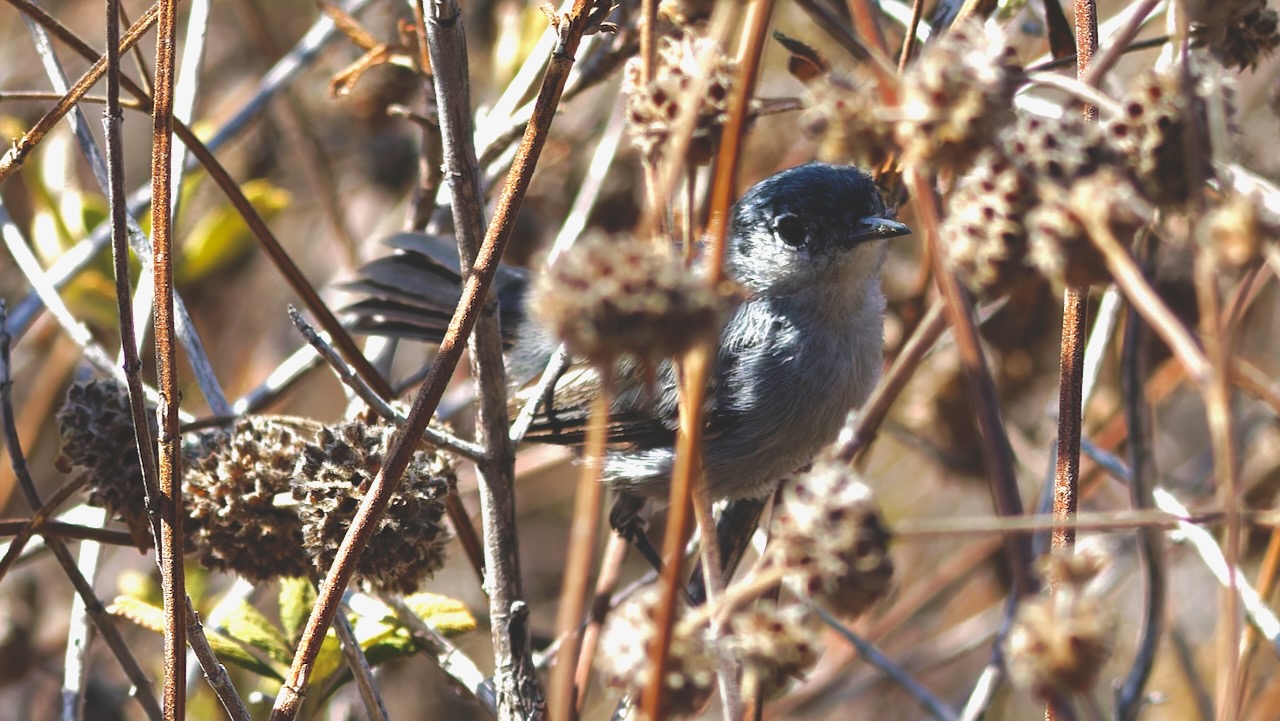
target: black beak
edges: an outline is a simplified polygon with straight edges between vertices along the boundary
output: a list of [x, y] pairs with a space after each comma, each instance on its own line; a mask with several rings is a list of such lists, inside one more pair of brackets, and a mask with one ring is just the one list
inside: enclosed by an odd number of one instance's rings
[[848, 242], [852, 245], [866, 241], [888, 239], [911, 234], [911, 229], [904, 224], [896, 221], [877, 217], [870, 217], [859, 221], [848, 238]]

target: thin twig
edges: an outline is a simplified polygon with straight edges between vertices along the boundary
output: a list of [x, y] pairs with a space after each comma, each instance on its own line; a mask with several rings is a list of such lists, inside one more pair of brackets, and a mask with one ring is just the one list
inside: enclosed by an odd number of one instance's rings
[[[296, 308], [290, 305], [287, 312], [291, 321], [315, 351], [319, 353], [342, 382], [346, 385], [379, 416], [391, 423], [403, 425], [407, 417], [376, 394], [353, 370], [341, 357], [325, 337], [303, 318]], [[481, 462], [485, 457], [485, 449], [478, 444], [461, 439], [437, 428], [427, 427], [424, 431], [424, 439], [438, 447], [455, 453], [474, 462]]]
[[32, 536], [47, 525], [48, 520], [66, 500], [81, 489], [87, 480], [81, 477], [67, 481], [52, 494], [40, 508], [36, 509], [31, 518], [24, 527], [17, 532], [4, 551], [4, 556], [0, 560], [0, 580], [1, 582]]
[[[91, 541], [116, 546], [134, 546], [134, 540], [130, 534], [124, 531], [111, 530], [88, 525], [57, 520], [47, 520], [37, 523], [30, 519], [0, 519], [0, 537], [16, 536], [30, 527], [34, 534], [73, 540]], [[7, 551], [8, 543], [0, 545], [0, 551]]]
[[823, 608], [810, 602], [811, 606], [825, 624], [854, 646], [865, 660], [884, 673], [905, 691], [936, 721], [956, 721], [957, 717], [955, 712], [881, 652], [871, 643], [853, 632]]
[[913, 47], [915, 43], [922, 18], [924, 4], [923, 0], [912, 0], [910, 20], [904, 37], [898, 65], [898, 73], [902, 74], [910, 60]]
[[[62, 721], [76, 721], [83, 718], [88, 694], [86, 692], [90, 670], [88, 660], [91, 642], [93, 624], [83, 599], [77, 594], [73, 599], [68, 620], [68, 630], [64, 664], [61, 715]], [[92, 542], [81, 543], [77, 567], [85, 578], [95, 578], [101, 549], [99, 544]], [[108, 517], [105, 509], [93, 509], [99, 523], [105, 523]]]
[[354, 677], [368, 717], [371, 721], [388, 721], [389, 715], [374, 678], [372, 668], [360, 645], [353, 628], [345, 612], [340, 612], [335, 616], [334, 627], [340, 640], [342, 652]]
[[[1132, 296], [1125, 293], [1128, 299], [1121, 364], [1124, 409], [1129, 433], [1127, 441], [1130, 457], [1131, 479], [1129, 486], [1132, 507], [1136, 510], [1153, 509], [1157, 475], [1151, 431], [1152, 423], [1150, 406], [1144, 397], [1141, 357], [1147, 327]], [[1164, 624], [1167, 581], [1162, 545], [1162, 534], [1157, 529], [1142, 529], [1138, 531], [1139, 557], [1145, 571], [1145, 600], [1138, 652], [1123, 682], [1116, 690], [1116, 718], [1120, 721], [1135, 721], [1145, 703], [1144, 690], [1154, 664]], [[1141, 270], [1134, 268], [1141, 278]]]
[[491, 716], [496, 715], [496, 700], [483, 672], [460, 650], [427, 624], [398, 596], [384, 595], [380, 599], [393, 610], [399, 620], [409, 628], [414, 638], [422, 647], [423, 652], [430, 655], [443, 671], [474, 697], [477, 701]]

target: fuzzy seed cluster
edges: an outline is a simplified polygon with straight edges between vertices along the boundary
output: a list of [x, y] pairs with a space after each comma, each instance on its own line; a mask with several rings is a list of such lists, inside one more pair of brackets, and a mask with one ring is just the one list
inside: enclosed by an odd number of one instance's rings
[[810, 471], [798, 478], [784, 490], [784, 508], [775, 520], [772, 540], [765, 553], [765, 565], [783, 568], [793, 589], [800, 596], [819, 600], [833, 612], [852, 617], [865, 611], [888, 592], [893, 574], [893, 564], [888, 554], [889, 534], [869, 489], [845, 464], [829, 460], [818, 460]]
[[579, 241], [542, 274], [533, 287], [531, 302], [535, 317], [567, 344], [571, 352], [596, 364], [606, 365], [627, 355], [646, 361], [678, 355], [700, 340], [716, 335], [732, 303], [731, 293], [711, 286], [703, 279], [689, 271], [671, 249], [625, 236], [591, 235]]
[[1277, 11], [1267, 7], [1266, 0], [1192, 0], [1185, 5], [1199, 39], [1206, 43], [1210, 51], [1226, 68], [1253, 69], [1280, 45], [1280, 32], [1277, 28]]
[[[609, 687], [623, 690], [634, 697], [646, 688], [652, 675], [648, 660], [649, 650], [655, 634], [657, 608], [660, 597], [658, 589], [650, 587], [641, 592], [611, 613], [602, 629], [596, 661], [597, 670]], [[662, 675], [664, 687], [663, 702], [658, 718], [670, 718], [691, 714], [707, 703], [716, 685], [716, 659], [708, 638], [708, 624], [687, 619], [677, 620], [673, 628], [668, 660]]]
[[[651, 82], [645, 84], [641, 59], [633, 58], [625, 66], [622, 90], [625, 95], [629, 134], [644, 158], [654, 162], [671, 139], [674, 124], [681, 113], [683, 103], [697, 102], [695, 128], [688, 154], [690, 161], [701, 164], [708, 162], [715, 155], [723, 125], [727, 119], [730, 91], [736, 72], [736, 64], [715, 41], [688, 33], [659, 37], [655, 49], [654, 75]], [[705, 91], [696, 97], [690, 92], [700, 74], [700, 64], [704, 55], [711, 57]]]
[[1060, 285], [1086, 286], [1110, 280], [1104, 259], [1091, 241], [1089, 222], [1097, 221], [1121, 243], [1127, 243], [1146, 217], [1145, 207], [1128, 175], [1115, 167], [1122, 165], [1118, 151], [1101, 127], [1070, 116], [1055, 119], [1024, 117], [1001, 132], [997, 145], [981, 154], [970, 171], [958, 181], [950, 197], [942, 234], [949, 263], [974, 291], [984, 297], [1000, 295], [1032, 269]]
[[[114, 378], [96, 378], [91, 380], [74, 382], [68, 389], [65, 401], [57, 415], [62, 443], [61, 453], [56, 463], [59, 470], [83, 481], [89, 490], [89, 504], [105, 509], [125, 522], [135, 538], [149, 537], [149, 524], [145, 503], [144, 481], [138, 454], [126, 385]], [[149, 421], [155, 430], [154, 417], [148, 414]]]
[[[324, 573], [330, 566], [361, 501], [380, 470], [395, 430], [390, 425], [349, 422], [322, 429], [314, 442], [305, 443], [291, 486], [302, 528], [302, 547], [317, 573]], [[450, 534], [445, 521], [444, 498], [449, 488], [449, 466], [439, 454], [419, 450], [414, 456], [357, 566], [356, 576], [375, 589], [405, 593], [414, 592], [443, 565]]]
[[872, 94], [861, 90], [855, 81], [837, 73], [826, 73], [809, 83], [805, 128], [807, 133], [820, 139], [819, 157], [827, 161], [849, 163], [868, 169], [884, 167], [891, 159], [894, 148], [893, 126], [879, 115], [876, 102]]
[[956, 25], [946, 36], [928, 46], [903, 78], [900, 117], [895, 130], [906, 161], [916, 165], [956, 171], [966, 168], [980, 152], [994, 143], [998, 132], [1013, 119], [1012, 100], [1020, 70], [1015, 51], [1008, 45], [999, 30], [975, 24]]
[[1111, 656], [1116, 625], [1114, 616], [1100, 599], [1086, 591], [1086, 586], [1104, 567], [1105, 560], [1093, 554], [1083, 553], [1073, 556], [1052, 557], [1047, 562], [1046, 576], [1056, 581], [1057, 588], [1021, 604], [1005, 642], [1005, 651], [1008, 670], [1016, 686], [1042, 697], [1089, 691], [1096, 684], [1102, 669]]
[[754, 607], [739, 611], [729, 617], [721, 642], [749, 675], [754, 677], [763, 696], [769, 698], [784, 690], [792, 679], [808, 669], [817, 661], [818, 633], [812, 615], [808, 609], [798, 604], [780, 605], [772, 601], [761, 601]]
[[1203, 123], [1204, 107], [1194, 87], [1191, 102], [1180, 88], [1181, 78], [1176, 74], [1152, 71], [1142, 75], [1123, 101], [1123, 115], [1109, 123], [1107, 130], [1117, 148], [1121, 151], [1139, 188], [1152, 203], [1159, 206], [1178, 206], [1186, 203], [1203, 184], [1208, 161], [1208, 150], [1195, 133], [1195, 123]]
[[291, 507], [278, 505], [276, 497], [290, 493], [291, 483], [305, 443], [296, 428], [277, 418], [253, 416], [240, 419], [228, 430], [216, 429], [199, 433], [196, 441], [217, 449], [186, 469], [183, 486], [190, 521], [186, 527], [191, 536], [191, 546], [200, 562], [208, 569], [233, 572], [255, 582], [282, 577], [307, 577], [312, 575], [311, 561], [303, 550], [301, 521]]

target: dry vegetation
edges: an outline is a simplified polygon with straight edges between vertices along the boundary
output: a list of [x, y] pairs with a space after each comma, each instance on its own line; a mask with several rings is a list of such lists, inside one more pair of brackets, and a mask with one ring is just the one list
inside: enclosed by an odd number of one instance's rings
[[[6, 247], [0, 262], [0, 377], [6, 457], [0, 468], [0, 719], [541, 717], [607, 719], [619, 708], [707, 718], [1268, 719], [1280, 718], [1280, 623], [1272, 610], [1280, 565], [1277, 283], [1280, 266], [1280, 95], [1277, 12], [1259, 0], [1037, 3], [798, 0], [577, 2], [549, 11], [537, 0], [474, 0], [450, 23], [453, 3], [200, 1], [158, 2], [0, 2], [0, 215]], [[716, 278], [727, 202], [759, 178], [815, 158], [867, 168], [915, 235], [893, 243], [885, 270], [887, 371], [863, 413], [811, 470], [781, 487], [734, 579], [708, 604], [688, 608], [669, 579], [694, 565], [669, 563], [705, 510], [686, 487], [647, 534], [669, 555], [665, 581], [608, 533], [595, 466], [558, 447], [510, 443], [495, 317], [471, 311], [444, 346], [347, 335], [334, 314], [357, 297], [340, 288], [403, 230], [453, 234], [476, 267], [473, 292], [494, 281], [494, 258], [533, 268], [582, 237], [598, 255], [561, 265], [539, 290], [552, 325], [601, 368], [632, 354], [642, 368], [674, 355], [688, 379], [702, 378], [711, 330], [737, 296]], [[146, 201], [169, 186], [164, 137], [148, 123], [157, 106], [179, 118], [175, 157], [189, 162], [172, 205]], [[651, 259], [652, 239], [705, 242], [712, 283], [685, 272], [670, 253]], [[113, 38], [137, 47], [111, 58], [84, 92], [69, 91]], [[597, 449], [605, 426], [598, 405], [584, 442]], [[443, 335], [448, 314], [408, 320]], [[674, 302], [619, 296], [634, 285]], [[137, 453], [136, 436], [168, 441]], [[427, 439], [404, 444], [395, 423]], [[104, 35], [104, 11], [125, 29]], [[700, 408], [694, 381], [681, 401]], [[188, 625], [184, 597], [204, 624]]]

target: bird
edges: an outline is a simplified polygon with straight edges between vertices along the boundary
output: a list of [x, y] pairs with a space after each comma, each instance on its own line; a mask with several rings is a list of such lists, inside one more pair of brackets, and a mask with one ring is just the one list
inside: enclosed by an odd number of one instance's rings
[[[731, 208], [726, 243], [726, 271], [747, 293], [724, 323], [709, 385], [702, 456], [707, 488], [713, 500], [758, 499], [769, 496], [778, 481], [808, 464], [822, 448], [834, 440], [849, 414], [865, 401], [882, 372], [885, 301], [879, 280], [889, 240], [912, 232], [889, 213], [871, 175], [853, 166], [812, 162], [780, 171], [749, 188]], [[353, 331], [439, 342], [461, 291], [457, 252], [448, 238], [418, 233], [399, 233], [386, 241], [397, 252], [366, 264], [346, 287], [360, 298], [345, 309]], [[669, 491], [678, 415], [675, 371], [669, 360], [646, 374], [633, 362], [612, 375], [609, 446], [603, 466], [603, 481], [616, 492], [611, 521], [616, 528]], [[514, 399], [519, 388], [544, 370], [559, 341], [528, 317], [527, 296], [532, 271], [501, 266], [494, 282]], [[592, 389], [551, 392], [526, 436], [535, 442], [577, 445], [583, 443]]]

